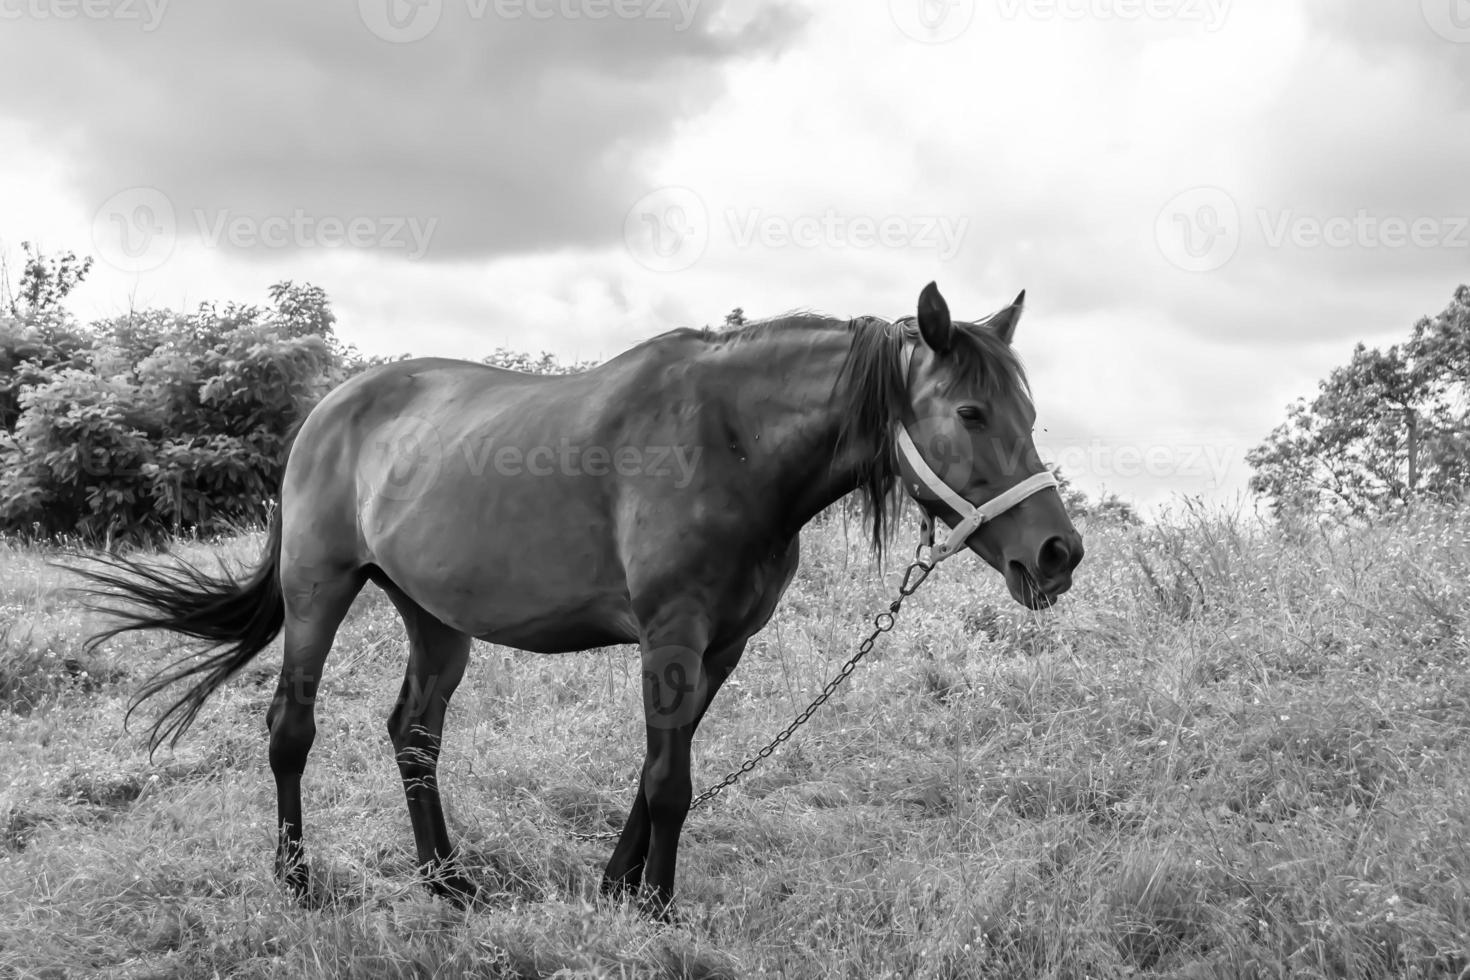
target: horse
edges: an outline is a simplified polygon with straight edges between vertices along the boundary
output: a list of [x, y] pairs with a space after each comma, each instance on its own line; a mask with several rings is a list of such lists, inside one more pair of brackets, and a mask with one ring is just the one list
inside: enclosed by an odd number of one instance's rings
[[278, 803], [275, 874], [302, 901], [311, 901], [300, 788], [314, 737], [317, 690], [334, 636], [359, 591], [370, 581], [386, 593], [407, 627], [409, 654], [403, 686], [386, 723], [403, 781], [421, 872], [432, 891], [462, 905], [478, 892], [457, 861], [441, 805], [436, 767], [446, 712], [475, 638], [546, 655], [635, 642], [640, 652], [647, 745], [636, 793], [600, 883], [603, 894], [670, 915], [680, 834], [691, 800], [691, 743], [702, 718], [752, 637], [768, 622], [798, 567], [800, 531], [821, 511], [855, 491], [865, 506], [874, 550], [880, 558], [905, 491], [917, 501], [928, 528], [936, 518], [954, 529], [935, 557], [967, 548], [1001, 573], [1014, 600], [1043, 609], [1069, 588], [1084, 546], [1032, 441], [1035, 408], [1012, 341], [1025, 296], [980, 322], [955, 322], [934, 282], [918, 297], [917, 314], [896, 321], [797, 314], [725, 331], [678, 329], [652, 338], [581, 374], [535, 376], [452, 359], [412, 359], [381, 365], [345, 381], [308, 412], [291, 443], [263, 557], [252, 573], [229, 574], [111, 555], [86, 572], [93, 606], [117, 618], [92, 643], [132, 630], [168, 630], [204, 643], [145, 683], [133, 707], [180, 681], [191, 682], [151, 726], [150, 749], [179, 741], [210, 694], [284, 632], [283, 662], [265, 720]]

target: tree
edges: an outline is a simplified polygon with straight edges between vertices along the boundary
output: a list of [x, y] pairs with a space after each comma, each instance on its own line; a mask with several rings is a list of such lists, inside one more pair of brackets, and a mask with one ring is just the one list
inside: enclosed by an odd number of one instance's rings
[[737, 306], [725, 315], [722, 329], [727, 330], [732, 330], [737, 329], [745, 325], [747, 321], [743, 308]]
[[1255, 471], [1249, 484], [1252, 491], [1269, 497], [1276, 514], [1324, 514], [1369, 519], [1407, 508], [1417, 497], [1457, 497], [1470, 482], [1470, 340], [1470, 287], [1461, 286], [1444, 312], [1416, 323], [1408, 342], [1381, 350], [1357, 344], [1348, 363], [1330, 372], [1311, 402], [1301, 399], [1288, 407], [1287, 420], [1246, 456]]
[[582, 361], [563, 363], [554, 355], [545, 351], [536, 356], [499, 347], [490, 355], [482, 359], [482, 363], [492, 366], [524, 373], [543, 375], [564, 375], [582, 372], [595, 365], [596, 362]]
[[29, 242], [21, 242], [25, 260], [19, 286], [12, 292], [7, 275], [0, 287], [0, 300], [11, 317], [28, 318], [59, 309], [69, 293], [84, 281], [93, 264], [92, 257], [80, 259], [71, 251], [55, 256], [47, 256]]
[[1059, 483], [1058, 490], [1065, 508], [1070, 516], [1094, 521], [1130, 525], [1140, 524], [1141, 520], [1133, 506], [1114, 493], [1106, 491], [1094, 502], [1082, 491], [1074, 486], [1057, 465], [1049, 465], [1050, 470]]

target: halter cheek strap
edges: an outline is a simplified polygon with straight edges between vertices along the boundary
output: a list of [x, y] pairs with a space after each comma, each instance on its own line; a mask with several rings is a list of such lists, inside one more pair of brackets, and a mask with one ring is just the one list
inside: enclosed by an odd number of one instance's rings
[[[1014, 507], [1038, 492], [1060, 486], [1057, 480], [1049, 470], [1034, 474], [980, 505], [972, 504], [947, 484], [923, 458], [904, 424], [895, 425], [895, 442], [903, 487], [922, 508], [927, 504], [941, 503], [958, 518], [947, 539], [932, 548], [932, 563], [936, 564], [963, 549], [967, 541], [982, 525]], [[926, 510], [924, 526], [925, 545], [932, 543], [932, 526]], [[906, 384], [911, 352], [905, 345], [903, 363]]]

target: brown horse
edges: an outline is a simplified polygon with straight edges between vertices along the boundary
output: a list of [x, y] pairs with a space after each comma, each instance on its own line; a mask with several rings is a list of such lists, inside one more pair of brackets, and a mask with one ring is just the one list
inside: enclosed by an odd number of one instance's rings
[[341, 385], [309, 413], [292, 444], [266, 556], [252, 576], [236, 582], [185, 565], [162, 568], [116, 558], [87, 573], [105, 596], [129, 600], [118, 625], [94, 640], [126, 630], [161, 628], [206, 641], [209, 646], [149, 681], [139, 701], [184, 678], [193, 682], [153, 726], [153, 746], [182, 735], [209, 694], [284, 631], [283, 669], [267, 718], [280, 821], [275, 871], [304, 898], [309, 892], [302, 840], [301, 781], [315, 733], [315, 697], [333, 638], [359, 590], [370, 581], [386, 592], [404, 620], [411, 645], [406, 675], [388, 726], [404, 785], [421, 867], [434, 890], [461, 902], [476, 891], [455, 863], [435, 778], [444, 715], [476, 638], [545, 654], [636, 642], [641, 650], [647, 745], [639, 786], [602, 882], [605, 893], [637, 895], [661, 914], [672, 898], [679, 835], [691, 800], [690, 744], [699, 722], [752, 636], [766, 624], [798, 566], [798, 532], [820, 511], [856, 489], [869, 506], [874, 544], [880, 551], [904, 487], [930, 515], [958, 527], [948, 552], [965, 544], [1003, 574], [1015, 599], [1037, 609], [1067, 590], [1084, 549], [1033, 446], [1034, 409], [1011, 343], [1022, 299], [980, 324], [954, 322], [933, 283], [919, 296], [918, 315], [896, 323], [794, 316], [725, 333], [684, 329], [656, 337], [583, 374], [542, 378], [450, 359], [409, 360], [378, 367]]

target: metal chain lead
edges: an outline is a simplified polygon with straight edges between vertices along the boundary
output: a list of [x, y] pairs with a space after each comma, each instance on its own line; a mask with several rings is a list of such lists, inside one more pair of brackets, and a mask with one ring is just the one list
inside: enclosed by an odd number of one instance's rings
[[[855, 653], [826, 684], [822, 690], [794, 720], [756, 753], [745, 760], [741, 766], [727, 773], [724, 778], [694, 798], [689, 807], [689, 813], [714, 799], [767, 758], [783, 743], [789, 739], [837, 689], [867, 654], [871, 652], [878, 637], [892, 630], [904, 600], [915, 592], [936, 566], [921, 557], [927, 546], [922, 542], [916, 550], [915, 559], [906, 569], [896, 597], [886, 611], [878, 613], [873, 619], [873, 630], [862, 642]], [[608, 831], [595, 833], [572, 832], [573, 839], [586, 842], [608, 840], [618, 837], [620, 832]]]

